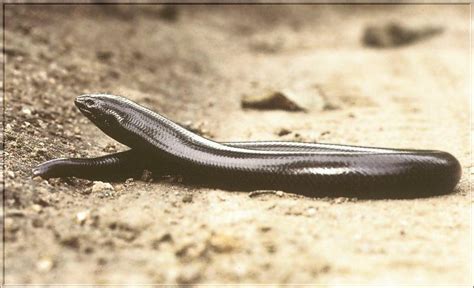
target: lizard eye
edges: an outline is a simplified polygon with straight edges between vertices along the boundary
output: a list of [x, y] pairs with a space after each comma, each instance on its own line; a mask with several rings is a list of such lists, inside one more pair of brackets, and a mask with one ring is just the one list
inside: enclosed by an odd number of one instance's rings
[[84, 99], [84, 104], [88, 107], [93, 107], [95, 102], [94, 100], [90, 99], [86, 99], [85, 101]]

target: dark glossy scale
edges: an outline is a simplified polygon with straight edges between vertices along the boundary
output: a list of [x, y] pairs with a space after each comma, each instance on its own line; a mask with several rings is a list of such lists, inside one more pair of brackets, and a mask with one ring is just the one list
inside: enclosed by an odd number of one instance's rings
[[[440, 151], [416, 150], [402, 150], [327, 144], [315, 144], [287, 142], [242, 142], [220, 143], [209, 140], [191, 132], [162, 116], [124, 98], [108, 95], [85, 95], [76, 98], [76, 104], [83, 113], [104, 132], [118, 141], [130, 147], [131, 151], [99, 158], [103, 160], [111, 157], [105, 165], [94, 159], [86, 164], [102, 171], [113, 166], [115, 170], [123, 171], [124, 165], [131, 171], [145, 167], [165, 173], [182, 175], [189, 182], [207, 186], [241, 190], [275, 189], [310, 196], [346, 196], [364, 198], [409, 198], [443, 194], [451, 191], [460, 179], [461, 169], [459, 163], [451, 154]], [[83, 160], [72, 160], [68, 162], [40, 165], [33, 175], [57, 177], [48, 172], [56, 165], [73, 174], [76, 168], [84, 164]]]
[[[33, 169], [33, 175], [45, 178], [66, 177], [76, 177], [94, 180], [117, 180], [137, 176], [141, 174], [144, 169], [152, 170], [157, 176], [162, 175], [168, 175], [171, 171], [175, 171], [179, 168], [172, 168], [169, 166], [177, 166], [170, 162], [159, 162], [160, 159], [156, 159], [150, 158], [150, 153], [136, 149], [132, 149], [125, 151], [111, 154], [99, 157], [91, 158], [63, 158], [47, 161]], [[284, 141], [242, 141], [238, 142], [223, 142], [222, 144], [233, 147], [255, 150], [274, 151], [303, 152], [351, 152], [355, 153], [362, 152], [393, 152], [393, 150], [380, 148], [353, 146], [332, 144], [314, 143], [308, 143]], [[398, 150], [401, 151], [410, 151], [408, 150]]]
[[40, 176], [44, 179], [66, 177], [75, 177], [93, 180], [107, 180], [122, 179], [140, 175], [143, 169], [145, 169], [143, 162], [131, 149], [127, 151], [121, 152], [94, 158], [62, 158], [50, 160], [42, 163], [32, 170], [33, 176]]

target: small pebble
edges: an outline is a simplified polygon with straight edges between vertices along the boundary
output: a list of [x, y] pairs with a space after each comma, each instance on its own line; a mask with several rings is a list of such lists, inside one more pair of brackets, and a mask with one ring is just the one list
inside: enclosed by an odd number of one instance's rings
[[325, 131], [321, 132], [320, 136], [324, 136], [330, 134], [330, 131]]
[[40, 213], [42, 210], [42, 206], [37, 204], [33, 204], [32, 206], [31, 204], [31, 210], [32, 210], [37, 213]]
[[35, 218], [31, 220], [33, 221], [31, 222], [33, 227], [38, 228], [42, 227], [44, 226], [44, 222], [40, 219], [39, 218]]
[[15, 178], [15, 173], [13, 171], [9, 170], [8, 172], [7, 170], [7, 176], [12, 179]]
[[38, 271], [43, 272], [47, 272], [51, 270], [53, 266], [53, 262], [51, 259], [47, 258], [42, 258], [44, 259], [40, 259], [36, 264], [36, 268], [37, 266]]
[[193, 197], [192, 194], [187, 194], [182, 198], [182, 202], [185, 203], [191, 203], [193, 201]]
[[9, 217], [7, 217], [4, 219], [4, 223], [5, 231], [10, 232], [14, 232], [18, 231], [19, 227], [16, 223], [15, 220]]
[[92, 187], [92, 193], [107, 192], [113, 192], [115, 191], [112, 185], [109, 183], [98, 181], [94, 181]]
[[101, 150], [108, 153], [113, 153], [117, 152], [117, 148], [116, 145], [112, 144], [109, 143]]
[[112, 51], [97, 51], [96, 54], [97, 59], [98, 59], [105, 62], [111, 60], [114, 55]]
[[343, 203], [348, 202], [349, 199], [345, 197], [337, 197], [339, 198], [335, 198], [334, 201], [335, 204], [339, 204]]
[[126, 187], [132, 185], [133, 185], [134, 179], [135, 178], [129, 178], [127, 179], [126, 179], [125, 183], [124, 183]]
[[4, 216], [9, 217], [24, 217], [26, 215], [24, 211], [16, 209], [8, 209], [5, 214], [7, 214]]
[[244, 95], [241, 100], [241, 104], [242, 108], [246, 108], [264, 110], [274, 110], [297, 111], [306, 111], [306, 109], [294, 101], [295, 96], [290, 93], [279, 91], [275, 91], [271, 90], [261, 94]]
[[362, 38], [362, 41], [366, 46], [378, 48], [386, 48], [397, 47], [413, 43], [418, 41], [427, 39], [437, 35], [443, 32], [443, 27], [436, 26], [414, 27], [409, 27], [404, 24], [395, 22], [391, 22], [380, 25], [370, 25], [365, 28]]
[[235, 237], [231, 235], [219, 234], [217, 234], [212, 236], [209, 240], [210, 247], [215, 251], [219, 253], [227, 253], [232, 251], [235, 250], [240, 247], [240, 240]]
[[290, 134], [291, 132], [290, 130], [285, 128], [281, 128], [277, 133], [278, 136], [284, 136]]
[[24, 108], [20, 111], [22, 111], [22, 113], [28, 116], [30, 116], [32, 114], [31, 110], [27, 108]]
[[86, 210], [84, 211], [78, 212], [76, 215], [76, 222], [81, 225], [83, 225], [87, 219], [88, 219], [90, 215], [90, 211]]
[[35, 148], [34, 151], [35, 151], [35, 155], [38, 156], [45, 155], [47, 153], [47, 149], [45, 148]]
[[269, 226], [262, 226], [261, 228], [260, 226], [260, 231], [263, 232], [267, 232], [271, 230], [271, 227]]
[[314, 208], [312, 207], [307, 210], [307, 214], [308, 216], [312, 216], [315, 215], [317, 210]]

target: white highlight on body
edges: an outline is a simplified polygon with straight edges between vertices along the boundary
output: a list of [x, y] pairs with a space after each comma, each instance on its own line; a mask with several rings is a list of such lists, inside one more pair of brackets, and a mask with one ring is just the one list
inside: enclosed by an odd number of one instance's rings
[[310, 167], [303, 169], [304, 173], [307, 173], [315, 175], [339, 175], [349, 173], [354, 171], [347, 167], [325, 167], [327, 168], [319, 167]]

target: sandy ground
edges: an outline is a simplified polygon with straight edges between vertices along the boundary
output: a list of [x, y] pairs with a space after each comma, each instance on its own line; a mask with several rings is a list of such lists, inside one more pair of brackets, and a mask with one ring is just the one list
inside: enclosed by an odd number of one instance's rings
[[[10, 5], [6, 8], [6, 95], [5, 283], [22, 283], [224, 283], [413, 284], [470, 284], [470, 209], [469, 180], [470, 158], [469, 133], [469, 5], [323, 6], [179, 6], [176, 10], [159, 6], [34, 6]], [[89, 92], [105, 92], [126, 96], [177, 121], [202, 125], [216, 140], [245, 140], [284, 139], [392, 147], [437, 149], [449, 151], [459, 159], [465, 169], [460, 184], [452, 194], [428, 199], [364, 201], [353, 199], [310, 199], [289, 194], [249, 197], [247, 193], [190, 187], [169, 181], [113, 183], [112, 191], [92, 191], [90, 181], [74, 179], [44, 181], [30, 178], [30, 169], [42, 161], [58, 157], [93, 156], [124, 149], [86, 120], [72, 104], [75, 96]], [[442, 26], [445, 32], [429, 39], [398, 48], [376, 49], [364, 46], [361, 40], [365, 26], [394, 20], [413, 27], [427, 25]], [[268, 89], [287, 89], [307, 102], [308, 112], [243, 110], [239, 104], [243, 95], [262, 92]], [[282, 127], [292, 132], [288, 135], [277, 136]]]

